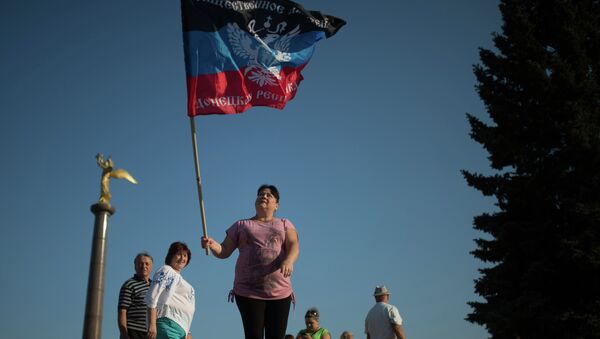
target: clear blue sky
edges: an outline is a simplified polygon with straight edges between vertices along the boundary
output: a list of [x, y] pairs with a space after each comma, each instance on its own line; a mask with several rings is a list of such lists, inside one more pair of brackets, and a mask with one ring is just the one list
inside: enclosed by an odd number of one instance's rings
[[[299, 232], [301, 252], [292, 277], [298, 304], [290, 316], [288, 332], [295, 333], [302, 328], [304, 311], [313, 305], [321, 308], [321, 322], [337, 339], [343, 330], [350, 330], [363, 339], [363, 319], [373, 302], [372, 293], [375, 284], [386, 284], [404, 319], [407, 338], [486, 338], [487, 331], [464, 320], [470, 309], [466, 302], [477, 299], [472, 286], [482, 264], [469, 254], [475, 247], [472, 217], [494, 209], [493, 202], [465, 184], [459, 169], [489, 172], [485, 151], [469, 138], [466, 111], [484, 119], [486, 110], [476, 94], [472, 65], [478, 62], [478, 46], [491, 47], [492, 32], [500, 30], [501, 21], [497, 1], [465, 0], [381, 1], [305, 0], [304, 7], [344, 18], [349, 23], [334, 37], [319, 43], [295, 99], [283, 111], [258, 107], [236, 116], [210, 116], [196, 118], [209, 235], [222, 240], [225, 229], [238, 219], [252, 216], [255, 191], [262, 182], [278, 185], [282, 196], [278, 215], [293, 220]], [[120, 286], [133, 272], [133, 256], [144, 249], [155, 256], [155, 269], [162, 264], [168, 245], [177, 239], [187, 242], [194, 251], [190, 266], [182, 273], [197, 291], [197, 311], [191, 328], [195, 338], [241, 338], [243, 332], [237, 308], [225, 300], [232, 285], [235, 257], [225, 261], [205, 256], [198, 245], [201, 233], [186, 98], [179, 1], [3, 1], [0, 5], [0, 147], [2, 163], [0, 262], [1, 271], [0, 336], [7, 338], [81, 338], [94, 217], [88, 208], [98, 199], [100, 172], [93, 157], [98, 152], [111, 155], [117, 166], [127, 169], [139, 182], [137, 187], [119, 179], [110, 184], [117, 213], [110, 219], [103, 326], [103, 338], [117, 338], [116, 305]]]

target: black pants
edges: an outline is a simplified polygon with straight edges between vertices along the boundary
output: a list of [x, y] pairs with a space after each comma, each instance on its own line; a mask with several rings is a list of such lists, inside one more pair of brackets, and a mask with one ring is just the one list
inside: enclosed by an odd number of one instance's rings
[[147, 332], [145, 332], [134, 330], [129, 329], [128, 332], [128, 337], [131, 339], [146, 339], [148, 336]]
[[245, 334], [245, 339], [263, 339], [263, 334], [265, 339], [283, 339], [286, 331], [291, 300], [291, 296], [284, 299], [276, 300], [264, 300], [248, 298], [236, 295], [235, 298], [242, 320]]

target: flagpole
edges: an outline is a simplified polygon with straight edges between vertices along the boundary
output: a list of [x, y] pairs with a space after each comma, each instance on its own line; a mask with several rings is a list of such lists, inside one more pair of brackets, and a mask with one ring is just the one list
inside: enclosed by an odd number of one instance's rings
[[[207, 238], [207, 230], [205, 213], [201, 185], [201, 179], [198, 152], [196, 133], [195, 121], [193, 116], [190, 116], [190, 124], [194, 155], [195, 167], [198, 196], [201, 216], [203, 236]], [[205, 248], [206, 256], [210, 253], [208, 248], [209, 247]]]

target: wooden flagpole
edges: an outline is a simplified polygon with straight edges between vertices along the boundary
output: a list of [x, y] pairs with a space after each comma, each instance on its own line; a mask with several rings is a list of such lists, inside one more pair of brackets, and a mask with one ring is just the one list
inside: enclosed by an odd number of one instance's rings
[[[199, 160], [197, 143], [195, 122], [194, 117], [189, 117], [190, 121], [191, 133], [193, 146], [195, 165], [196, 179], [200, 210], [201, 215], [203, 236], [207, 238], [207, 230], [205, 213], [201, 185], [201, 180]], [[206, 254], [207, 255], [211, 254], [210, 253], [208, 248], [205, 248]]]

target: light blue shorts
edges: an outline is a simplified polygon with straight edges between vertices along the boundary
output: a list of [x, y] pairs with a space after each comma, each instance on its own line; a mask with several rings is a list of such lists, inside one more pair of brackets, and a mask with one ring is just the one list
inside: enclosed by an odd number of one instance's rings
[[186, 334], [183, 328], [178, 324], [174, 321], [170, 319], [165, 317], [160, 317], [162, 318], [157, 319], [156, 323], [157, 333], [156, 339], [186, 339]]

